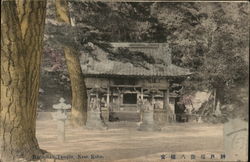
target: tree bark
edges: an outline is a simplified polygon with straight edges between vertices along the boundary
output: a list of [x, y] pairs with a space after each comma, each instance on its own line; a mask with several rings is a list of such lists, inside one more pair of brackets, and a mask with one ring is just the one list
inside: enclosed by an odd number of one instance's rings
[[72, 99], [72, 100], [71, 121], [74, 126], [82, 126], [86, 124], [87, 116], [87, 93], [85, 84], [81, 68], [79, 59], [77, 55], [74, 51], [75, 50], [66, 47], [64, 50], [66, 60], [70, 78], [71, 83]]
[[32, 1], [16, 0], [19, 20], [21, 27], [22, 36], [23, 42], [23, 47], [26, 49], [25, 62], [27, 78], [26, 82], [27, 86], [27, 95], [26, 99], [27, 103], [27, 107], [29, 107], [31, 112], [29, 117], [33, 124], [32, 129], [33, 129], [32, 133], [35, 134], [36, 118], [37, 103], [39, 91], [40, 79], [40, 72], [42, 52], [45, 21], [46, 13], [46, 0]]
[[[39, 149], [38, 143], [35, 134], [35, 126], [39, 80], [43, 32], [45, 18], [46, 0], [43, 1], [19, 1], [19, 5], [24, 2], [22, 12], [22, 16], [18, 17], [17, 7], [15, 1], [3, 1], [1, 4], [1, 78], [1, 98], [0, 121], [0, 156], [3, 161], [13, 161], [19, 158], [24, 158], [29, 160], [33, 158], [33, 155], [40, 155], [44, 153], [44, 151]], [[23, 21], [24, 17], [26, 17], [26, 21]]]
[[[87, 91], [85, 83], [80, 64], [79, 56], [75, 50], [69, 47], [64, 47], [64, 52], [65, 56], [71, 83], [72, 99], [71, 119], [71, 123], [75, 126], [77, 127], [81, 127], [86, 124], [87, 116]], [[56, 5], [56, 9], [57, 15], [58, 20], [67, 24], [71, 25], [70, 18], [69, 10], [68, 8], [68, 4], [66, 0], [57, 0], [55, 1]]]

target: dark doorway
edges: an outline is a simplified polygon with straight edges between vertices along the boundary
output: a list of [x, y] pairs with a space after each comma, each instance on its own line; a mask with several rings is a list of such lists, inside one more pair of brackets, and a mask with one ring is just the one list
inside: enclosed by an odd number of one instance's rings
[[180, 102], [180, 98], [176, 98], [175, 103], [175, 110], [176, 118], [176, 122], [188, 122], [188, 116], [185, 111], [186, 109], [185, 105]]
[[123, 95], [123, 104], [137, 104], [137, 94], [135, 93], [127, 93]]

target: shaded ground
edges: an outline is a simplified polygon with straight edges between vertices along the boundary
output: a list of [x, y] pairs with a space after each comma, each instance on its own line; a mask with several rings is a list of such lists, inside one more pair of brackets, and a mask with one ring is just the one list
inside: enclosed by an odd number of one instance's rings
[[173, 124], [167, 126], [160, 132], [143, 132], [135, 130], [137, 126], [135, 122], [118, 122], [109, 124], [110, 129], [106, 130], [97, 130], [75, 129], [71, 128], [67, 122], [66, 125], [66, 142], [64, 143], [57, 142], [56, 130], [57, 126], [55, 121], [51, 120], [37, 120], [37, 137], [41, 148], [46, 150], [56, 155], [69, 155], [68, 157], [81, 155], [83, 159], [72, 160], [72, 157], [68, 160], [55, 160], [58, 161], [85, 161], [91, 159], [91, 155], [99, 155], [95, 159], [96, 161], [103, 160], [109, 161], [113, 160], [118, 161], [156, 161], [161, 160], [162, 156], [160, 155], [168, 155], [164, 161], [170, 160], [169, 154], [176, 154], [176, 158], [180, 160], [180, 156], [184, 154], [186, 156], [186, 160], [190, 161], [191, 154], [194, 154], [200, 158], [201, 154], [215, 154], [216, 156], [223, 152], [223, 125], [193, 124], [195, 123]]

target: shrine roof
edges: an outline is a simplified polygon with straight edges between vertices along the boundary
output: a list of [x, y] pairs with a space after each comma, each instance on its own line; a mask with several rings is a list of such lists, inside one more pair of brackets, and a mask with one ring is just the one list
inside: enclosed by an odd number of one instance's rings
[[[150, 63], [144, 62], [143, 66], [134, 65], [129, 61], [125, 61], [127, 62], [112, 59], [112, 60], [108, 59], [109, 53], [97, 47], [93, 50], [92, 55], [88, 54], [82, 54], [80, 58], [81, 66], [84, 75], [100, 76], [101, 75], [124, 76], [135, 76], [144, 77], [142, 76], [149, 77], [151, 76], [158, 77], [185, 76], [191, 74], [189, 70], [184, 68], [179, 67], [171, 63], [171, 51], [167, 43], [110, 43], [115, 51], [119, 48], [126, 48], [132, 51], [136, 51], [143, 52], [146, 56], [150, 56], [155, 60], [154, 63]], [[94, 54], [95, 58], [92, 58]]]

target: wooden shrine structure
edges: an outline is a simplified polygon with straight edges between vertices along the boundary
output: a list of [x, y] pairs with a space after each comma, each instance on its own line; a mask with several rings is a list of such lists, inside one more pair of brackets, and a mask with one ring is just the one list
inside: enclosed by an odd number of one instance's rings
[[109, 53], [95, 46], [92, 46], [93, 50], [91, 55], [82, 54], [80, 58], [82, 70], [85, 78], [85, 82], [88, 90], [88, 106], [89, 110], [96, 109], [100, 109], [103, 119], [107, 121], [118, 120], [133, 120], [138, 121], [140, 109], [149, 110], [149, 109], [154, 111], [157, 119], [163, 120], [160, 113], [156, 112], [166, 112], [169, 119], [167, 120], [175, 120], [175, 106], [177, 94], [171, 91], [170, 90], [170, 86], [176, 82], [184, 79], [190, 74], [189, 70], [173, 65], [171, 61], [171, 51], [167, 43], [111, 43], [114, 51], [121, 49], [126, 49], [130, 51], [142, 52], [146, 55], [153, 58], [155, 63], [144, 62], [144, 66], [136, 66], [128, 61], [121, 61], [114, 59], [109, 59]]

